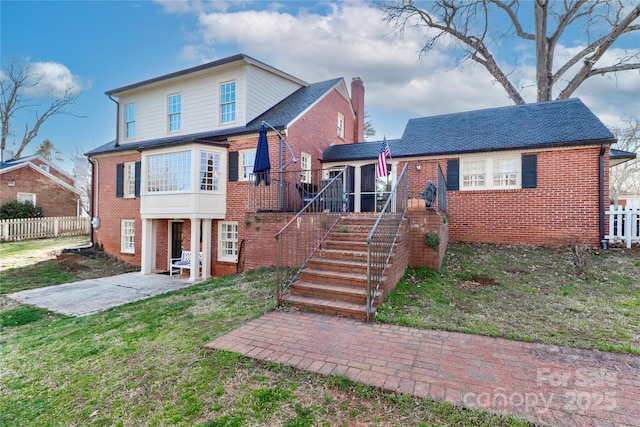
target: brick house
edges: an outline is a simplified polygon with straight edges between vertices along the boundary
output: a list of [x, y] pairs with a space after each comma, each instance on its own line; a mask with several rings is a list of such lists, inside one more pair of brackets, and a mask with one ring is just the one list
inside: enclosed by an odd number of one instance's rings
[[[541, 103], [497, 108], [413, 119], [409, 121], [401, 139], [388, 141], [391, 157], [388, 161], [392, 178], [408, 162], [410, 171], [409, 196], [419, 196], [428, 180], [436, 182], [438, 167], [446, 177], [447, 197], [446, 207], [451, 241], [530, 244], [556, 246], [574, 242], [596, 246], [603, 240], [605, 225], [605, 207], [608, 203], [609, 149], [616, 140], [606, 126], [578, 98]], [[355, 183], [352, 187], [355, 211], [375, 210], [375, 204], [371, 203], [379, 186], [370, 184], [381, 142], [367, 142], [360, 144], [333, 146], [324, 152], [323, 167], [328, 168], [350, 165], [354, 169]]]
[[41, 207], [45, 217], [55, 217], [80, 216], [81, 210], [81, 191], [75, 187], [75, 180], [73, 176], [39, 156], [33, 155], [17, 159], [13, 159], [0, 163], [0, 205], [12, 200], [29, 201], [35, 206]]
[[[190, 280], [237, 273], [245, 234], [245, 215], [248, 210], [253, 165], [260, 126], [267, 124], [272, 170], [277, 173], [294, 166], [301, 185], [312, 170], [319, 169], [322, 152], [329, 146], [364, 140], [364, 86], [359, 78], [352, 79], [351, 95], [343, 78], [310, 84], [248, 56], [240, 54], [105, 92], [117, 107], [116, 139], [87, 153], [93, 168], [92, 209], [94, 242], [103, 246], [106, 251], [140, 267], [143, 274], [168, 271], [171, 258], [180, 257], [181, 251], [202, 252], [202, 267], [190, 269]], [[197, 267], [195, 256], [191, 267]]]

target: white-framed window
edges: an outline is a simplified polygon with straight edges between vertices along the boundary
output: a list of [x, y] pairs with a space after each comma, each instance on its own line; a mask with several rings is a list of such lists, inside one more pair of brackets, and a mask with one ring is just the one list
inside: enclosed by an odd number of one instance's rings
[[34, 206], [36, 206], [36, 195], [37, 194], [33, 193], [17, 192], [17, 201], [21, 203], [28, 202], [29, 202]]
[[236, 121], [236, 85], [235, 81], [231, 81], [220, 84], [220, 103], [221, 123], [232, 123]]
[[131, 198], [135, 197], [135, 162], [124, 162], [123, 177], [123, 197], [127, 198]]
[[467, 160], [462, 162], [462, 187], [469, 188], [484, 188], [486, 180], [486, 159], [479, 159], [475, 160]]
[[220, 154], [202, 151], [200, 154], [200, 173], [199, 175], [200, 189], [206, 191], [219, 191], [220, 186], [221, 164], [220, 166], [221, 159]]
[[253, 167], [254, 167], [256, 151], [254, 150], [244, 150], [240, 152], [241, 166], [241, 172], [239, 178], [240, 181], [247, 181], [252, 179], [253, 175]]
[[305, 152], [301, 152], [300, 160], [301, 174], [301, 182], [306, 183], [311, 183], [311, 155]]
[[344, 116], [342, 113], [338, 113], [337, 126], [337, 133], [338, 137], [343, 138], [344, 138], [344, 131], [345, 131], [344, 127], [345, 125]]
[[181, 130], [181, 94], [173, 94], [168, 96], [168, 127], [170, 132], [176, 132]]
[[237, 262], [238, 252], [238, 222], [224, 221], [219, 223], [218, 232], [218, 260], [225, 262]]
[[125, 106], [125, 134], [127, 139], [134, 138], [136, 135], [136, 104], [129, 104]]
[[516, 188], [518, 185], [518, 178], [520, 174], [520, 166], [521, 162], [519, 158], [504, 158], [494, 159], [493, 164], [492, 179], [494, 188]]
[[179, 192], [190, 191], [191, 187], [190, 183], [191, 169], [191, 152], [188, 151], [184, 152], [179, 152], [147, 156], [147, 165], [146, 182], [147, 192]]
[[521, 176], [521, 157], [519, 153], [516, 155], [490, 156], [476, 156], [465, 158], [461, 158], [460, 164], [461, 172], [460, 186], [461, 190], [479, 190], [512, 189], [520, 188]]
[[50, 168], [49, 165], [42, 164], [38, 166], [40, 167], [39, 168], [47, 172], [50, 172]]
[[127, 219], [123, 219], [121, 222], [121, 253], [128, 253], [132, 254], [135, 253], [135, 220]]

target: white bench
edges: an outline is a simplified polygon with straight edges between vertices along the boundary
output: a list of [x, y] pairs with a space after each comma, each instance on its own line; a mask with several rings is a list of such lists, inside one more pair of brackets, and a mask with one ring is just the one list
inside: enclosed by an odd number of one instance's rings
[[[180, 258], [170, 258], [170, 275], [173, 275], [174, 271], [179, 269], [181, 275], [184, 269], [191, 269], [191, 251], [182, 251]], [[202, 252], [199, 252], [199, 265], [202, 266]]]

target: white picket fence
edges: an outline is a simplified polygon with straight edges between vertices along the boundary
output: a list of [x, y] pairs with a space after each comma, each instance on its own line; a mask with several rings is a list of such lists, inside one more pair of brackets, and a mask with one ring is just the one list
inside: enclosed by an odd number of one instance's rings
[[49, 238], [63, 236], [85, 235], [90, 233], [91, 225], [91, 220], [87, 217], [47, 217], [43, 218], [29, 218], [0, 220], [0, 241], [11, 241], [28, 239]]
[[636, 242], [640, 243], [640, 207], [628, 207], [610, 205], [609, 210], [605, 212], [609, 217], [609, 234], [605, 236], [609, 243], [625, 242], [627, 248], [631, 248], [632, 243]]

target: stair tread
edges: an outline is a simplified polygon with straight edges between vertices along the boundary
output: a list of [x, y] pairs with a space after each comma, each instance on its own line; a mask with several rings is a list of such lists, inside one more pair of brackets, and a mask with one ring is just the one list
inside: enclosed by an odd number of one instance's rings
[[[357, 295], [361, 295], [366, 296], [366, 289], [361, 287], [357, 287], [345, 285], [340, 285], [324, 283], [303, 281], [304, 280], [299, 280], [291, 285], [291, 287], [298, 287], [308, 289], [315, 289], [324, 290], [342, 293], [347, 293]], [[376, 297], [382, 292], [378, 291]]]
[[347, 254], [355, 256], [365, 256], [367, 255], [367, 251], [357, 251], [338, 249], [324, 249], [324, 248], [317, 251], [320, 253], [334, 254], [338, 255]]
[[322, 275], [329, 277], [337, 277], [354, 279], [359, 280], [367, 280], [367, 274], [350, 273], [341, 271], [330, 271], [318, 269], [310, 268], [307, 267], [302, 271], [309, 274]]
[[[303, 296], [299, 295], [288, 294], [283, 296], [283, 300], [293, 303], [298, 303], [312, 306], [316, 306], [325, 308], [338, 309], [346, 311], [355, 312], [366, 313], [367, 304], [361, 304], [349, 302], [332, 300], [323, 298]], [[375, 313], [375, 306], [373, 310]]]
[[352, 266], [358, 268], [366, 267], [367, 266], [366, 262], [360, 261], [356, 261], [347, 259], [337, 258], [318, 257], [314, 257], [309, 261], [315, 263], [345, 266]]

